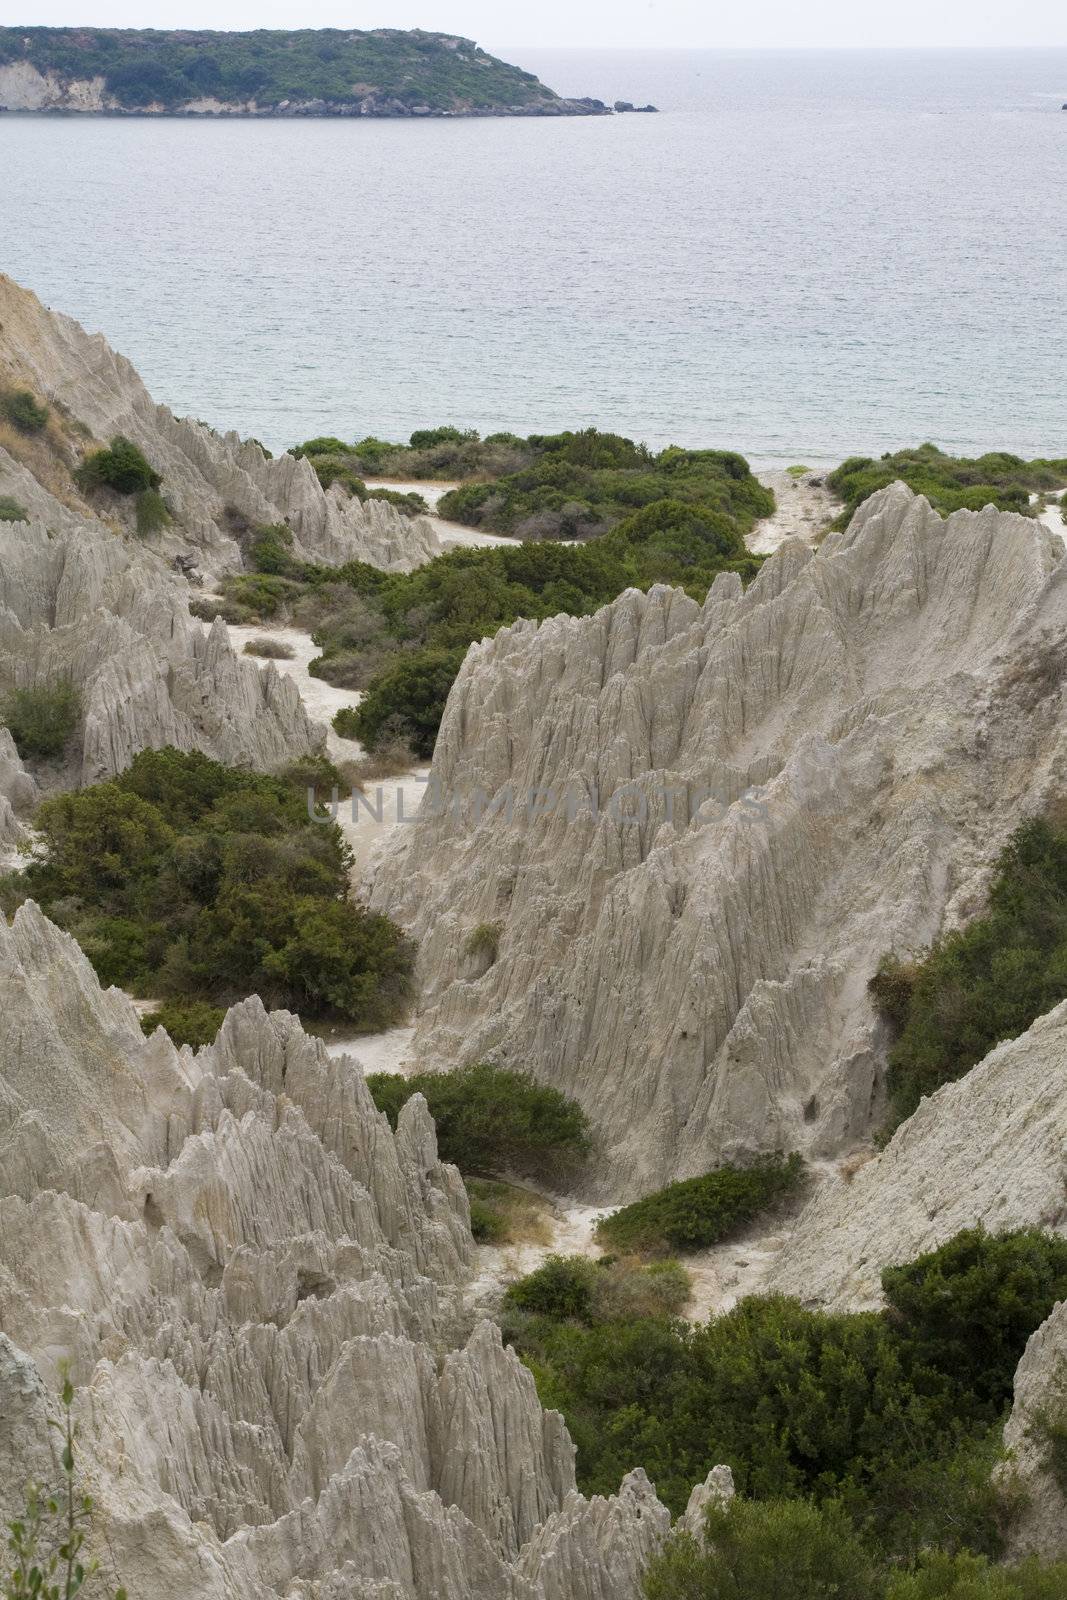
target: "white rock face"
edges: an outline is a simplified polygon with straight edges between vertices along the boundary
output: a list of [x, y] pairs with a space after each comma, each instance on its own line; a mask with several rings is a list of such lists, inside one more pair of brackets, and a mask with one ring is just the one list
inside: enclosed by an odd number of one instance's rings
[[[220, 621], [207, 630], [189, 615], [185, 585], [146, 550], [95, 523], [49, 527], [48, 523], [0, 523], [0, 698], [12, 690], [68, 681], [81, 689], [82, 717], [66, 767], [68, 779], [88, 784], [122, 771], [140, 749], [172, 745], [184, 750], [198, 750], [226, 762], [271, 771], [324, 746], [325, 730], [309, 720], [296, 687], [275, 671], [236, 657]], [[0, 745], [0, 793], [6, 792], [10, 760]], [[9, 794], [13, 807], [30, 799], [24, 774], [19, 796]]]
[[[744, 595], [736, 577], [720, 577], [702, 609], [676, 589], [626, 594], [593, 617], [518, 624], [471, 649], [450, 697], [433, 762], [438, 805], [425, 801], [415, 825], [398, 831], [378, 865], [371, 896], [418, 937], [424, 1000], [414, 1050], [441, 1066], [486, 1056], [523, 1067], [580, 1099], [601, 1137], [600, 1193], [625, 1199], [743, 1152], [782, 1147], [832, 1155], [866, 1134], [881, 1108], [885, 1042], [866, 987], [884, 951], [913, 949], [980, 908], [992, 862], [1019, 820], [1067, 785], [1062, 640], [1067, 623], [1067, 572], [1062, 541], [1036, 521], [989, 510], [942, 519], [900, 484], [868, 500], [844, 535], [830, 536], [816, 553], [787, 541]], [[500, 924], [499, 956], [484, 972], [465, 953], [466, 940], [481, 923]], [[579, 798], [593, 788], [601, 814]]]
[[231, 1010], [214, 1046], [176, 1051], [162, 1031], [145, 1040], [132, 1004], [118, 990], [102, 991], [81, 951], [30, 902], [0, 928], [0, 1488], [0, 1511], [12, 1515], [29, 1477], [52, 1481], [56, 1467], [48, 1426], [58, 1361], [68, 1357], [78, 1389], [80, 1471], [96, 1502], [102, 1578], [158, 1600], [246, 1600], [250, 1596], [337, 1600], [639, 1600], [639, 1573], [670, 1521], [642, 1474], [630, 1475], [617, 1498], [587, 1502], [574, 1491], [573, 1448], [557, 1414], [540, 1410], [531, 1376], [486, 1322], [454, 1349], [472, 1245], [466, 1196], [456, 1170], [438, 1162], [434, 1129], [421, 1096], [406, 1105], [395, 1137], [373, 1105], [357, 1062], [329, 1057], [288, 1013], [267, 1014], [255, 998]]
[[[129, 361], [114, 352], [101, 335], [88, 335], [74, 320], [45, 309], [33, 294], [0, 274], [0, 374], [6, 383], [22, 384], [56, 405], [104, 444], [118, 432], [133, 440], [163, 477], [162, 492], [175, 519], [170, 530], [152, 536], [152, 547], [168, 556], [191, 550], [216, 573], [241, 567], [240, 554], [231, 530], [241, 520], [250, 525], [290, 523], [296, 554], [332, 566], [355, 558], [387, 570], [408, 571], [441, 551], [437, 535], [427, 518], [407, 519], [389, 502], [349, 499], [338, 485], [324, 493], [308, 462], [288, 456], [269, 461], [256, 443], [217, 433], [200, 422], [179, 419], [153, 401]], [[133, 509], [128, 497], [113, 496], [108, 513], [132, 525]], [[8, 491], [0, 474], [0, 494]]]
[[863, 1310], [881, 1304], [880, 1271], [939, 1247], [961, 1230], [981, 1225], [993, 1233], [1027, 1226], [1067, 1232], [1067, 1193], [1063, 1184], [1067, 1149], [1067, 1000], [1016, 1039], [999, 1045], [963, 1078], [938, 1090], [901, 1126], [883, 1152], [863, 1165], [851, 1179], [828, 1177], [799, 1219], [771, 1269], [767, 1287], [834, 1310]]
[[1036, 1556], [1046, 1560], [1067, 1559], [1067, 1491], [1050, 1467], [1047, 1423], [1067, 1426], [1067, 1300], [1058, 1304], [1043, 1325], [1032, 1335], [1015, 1374], [1013, 1407], [1003, 1438], [1013, 1458], [1004, 1475], [1014, 1477], [1029, 1497], [1019, 1522], [1011, 1531], [1011, 1557]]

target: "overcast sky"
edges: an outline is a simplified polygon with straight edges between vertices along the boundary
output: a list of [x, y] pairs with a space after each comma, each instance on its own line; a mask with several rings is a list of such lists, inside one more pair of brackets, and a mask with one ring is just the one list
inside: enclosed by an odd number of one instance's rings
[[841, 0], [751, 0], [743, 4], [717, 4], [704, 0], [528, 0], [524, 6], [501, 4], [499, 0], [0, 0], [0, 22], [11, 24], [226, 28], [330, 26], [339, 27], [416, 27], [462, 33], [494, 51], [530, 46], [652, 47], [656, 46], [1067, 45], [1067, 4], [1062, 0]]

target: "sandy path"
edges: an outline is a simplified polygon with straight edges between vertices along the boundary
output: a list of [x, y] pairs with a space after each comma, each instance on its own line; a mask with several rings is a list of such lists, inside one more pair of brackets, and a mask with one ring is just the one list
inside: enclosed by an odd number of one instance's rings
[[430, 520], [442, 543], [447, 546], [488, 547], [516, 542], [506, 536], [472, 529], [436, 515], [436, 506], [444, 494], [461, 486], [457, 483], [437, 481], [403, 481], [366, 479], [367, 488], [389, 488], [403, 493], [414, 492], [421, 494], [431, 508]]
[[783, 470], [761, 472], [757, 474], [760, 483], [774, 491], [777, 504], [773, 515], [760, 521], [745, 541], [754, 554], [772, 554], [788, 538], [797, 537], [809, 544], [817, 543], [841, 509], [841, 502], [825, 486], [823, 472], [815, 471], [798, 478]]
[[[1051, 531], [1067, 541], [1067, 489], [1044, 495], [1047, 503], [1038, 520]], [[1035, 505], [1040, 497], [1036, 495], [1030, 495], [1030, 503]]]

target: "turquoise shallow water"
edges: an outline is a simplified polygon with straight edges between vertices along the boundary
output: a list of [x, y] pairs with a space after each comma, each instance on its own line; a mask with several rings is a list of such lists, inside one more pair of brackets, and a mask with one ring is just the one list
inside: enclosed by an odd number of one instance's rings
[[398, 437], [437, 421], [521, 431], [596, 423], [651, 441], [736, 447], [758, 461], [824, 461], [932, 438], [950, 449], [1067, 452], [1067, 52], [598, 54], [511, 52], [560, 91], [657, 102], [661, 116], [557, 121], [226, 123], [0, 118], [0, 266], [54, 305], [107, 334], [173, 409], [254, 434], [276, 448], [317, 432]]

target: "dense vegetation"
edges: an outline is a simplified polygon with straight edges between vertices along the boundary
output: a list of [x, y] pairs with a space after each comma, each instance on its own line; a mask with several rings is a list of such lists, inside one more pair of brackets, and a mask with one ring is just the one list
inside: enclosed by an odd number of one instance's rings
[[680, 585], [700, 601], [719, 572], [735, 571], [746, 581], [758, 571], [760, 561], [746, 552], [741, 536], [721, 515], [675, 501], [660, 501], [629, 517], [600, 539], [575, 546], [540, 542], [477, 549], [457, 548], [408, 574], [386, 573], [360, 562], [337, 569], [318, 568], [293, 559], [291, 534], [284, 527], [247, 530], [240, 534], [253, 573], [226, 581], [222, 611], [230, 620], [245, 622], [285, 616], [310, 629], [322, 652], [311, 670], [338, 686], [366, 691], [349, 729], [371, 750], [402, 737], [420, 757], [431, 754], [447, 695], [468, 646], [521, 618], [543, 619], [560, 613], [588, 615], [630, 587], [647, 588], [658, 581]]
[[8, 521], [12, 522], [25, 521], [29, 517], [26, 508], [12, 497], [0, 494], [0, 522]]
[[718, 535], [723, 542], [719, 554], [743, 553], [743, 536], [758, 518], [774, 511], [773, 495], [758, 483], [742, 456], [719, 450], [684, 450], [673, 446], [656, 453], [621, 436], [590, 430], [532, 437], [523, 442], [533, 459], [521, 469], [481, 483], [467, 484], [445, 495], [440, 502], [441, 515], [474, 526], [527, 538], [586, 538], [599, 535], [646, 507], [665, 501], [694, 508], [709, 537]]
[[81, 697], [75, 686], [65, 681], [57, 681], [36, 687], [14, 690], [0, 703], [0, 724], [8, 727], [20, 756], [23, 760], [48, 759], [62, 754], [78, 723], [81, 713]]
[[442, 1158], [457, 1165], [466, 1174], [499, 1174], [510, 1170], [550, 1180], [585, 1157], [590, 1147], [588, 1124], [581, 1107], [557, 1090], [539, 1085], [526, 1075], [486, 1064], [476, 1064], [445, 1073], [425, 1073], [407, 1077], [390, 1074], [370, 1075], [367, 1082], [377, 1107], [386, 1113], [394, 1129], [401, 1106], [416, 1092], [424, 1095], [437, 1128], [438, 1146]]
[[1067, 481], [1067, 459], [1027, 461], [1005, 452], [994, 452], [975, 459], [951, 457], [930, 442], [913, 449], [887, 453], [877, 460], [869, 457], [850, 457], [829, 475], [826, 482], [847, 504], [839, 525], [845, 526], [858, 505], [874, 493], [899, 479], [924, 496], [943, 514], [959, 509], [981, 510], [987, 504], [1024, 513], [1029, 512], [1029, 493], [1062, 488]]
[[794, 1153], [787, 1158], [780, 1155], [761, 1158], [746, 1166], [725, 1165], [700, 1177], [676, 1182], [639, 1200], [600, 1220], [597, 1230], [600, 1242], [614, 1249], [647, 1253], [685, 1252], [704, 1248], [731, 1236], [776, 1201], [796, 1191], [802, 1181], [804, 1170], [802, 1159]]
[[579, 1484], [587, 1492], [611, 1492], [627, 1469], [642, 1464], [675, 1514], [684, 1509], [691, 1486], [719, 1462], [731, 1466], [740, 1493], [756, 1501], [805, 1500], [843, 1512], [875, 1561], [913, 1562], [925, 1548], [996, 1554], [1007, 1506], [989, 1484], [1013, 1369], [1031, 1333], [1067, 1291], [1067, 1244], [1029, 1229], [994, 1239], [970, 1232], [907, 1267], [885, 1273], [885, 1313], [835, 1314], [808, 1310], [785, 1296], [752, 1297], [702, 1326], [687, 1325], [660, 1311], [619, 1313], [596, 1289], [597, 1264], [555, 1259], [508, 1291], [504, 1329], [534, 1372], [543, 1403], [562, 1409], [577, 1447]]
[[528, 105], [557, 98], [533, 75], [490, 56], [470, 41], [439, 33], [392, 30], [316, 29], [234, 32], [28, 27], [0, 28], [0, 64], [27, 61], [43, 73], [54, 72], [62, 79], [103, 78], [107, 92], [125, 109], [159, 105], [172, 109], [208, 96], [227, 103], [254, 100], [261, 109], [287, 102], [321, 100], [356, 109], [371, 93], [380, 101], [396, 101], [401, 108], [424, 106], [436, 111]]
[[150, 1035], [159, 1027], [163, 1027], [176, 1045], [200, 1046], [213, 1043], [225, 1017], [225, 1009], [204, 1001], [190, 1000], [170, 1000], [141, 1017], [141, 1026], [146, 1035]]
[[1000, 859], [986, 914], [940, 940], [921, 959], [886, 958], [872, 982], [872, 994], [898, 1035], [889, 1055], [890, 1128], [909, 1116], [923, 1096], [962, 1076], [998, 1042], [1021, 1035], [1035, 1019], [1067, 996], [1067, 826], [1040, 819], [1022, 825]]
[[1045, 1566], [1033, 1560], [1006, 1569], [970, 1553], [926, 1552], [910, 1570], [880, 1569], [837, 1506], [790, 1500], [750, 1501], [736, 1499], [727, 1505], [711, 1505], [706, 1514], [704, 1544], [677, 1532], [650, 1564], [643, 1586], [648, 1600], [1061, 1600], [1067, 1592], [1067, 1561]]
[[307, 782], [338, 777], [322, 763], [307, 763], [283, 777], [268, 777], [219, 765], [203, 756], [168, 749], [142, 752], [119, 778], [43, 801], [35, 817], [47, 854], [5, 882], [5, 899], [34, 897], [51, 917], [74, 934], [105, 984], [118, 983], [142, 995], [226, 1004], [256, 991], [269, 1005], [286, 1006], [311, 1016], [342, 1016], [374, 1029], [398, 1020], [406, 999], [414, 952], [391, 921], [347, 901], [348, 851], [337, 824], [307, 815]]

